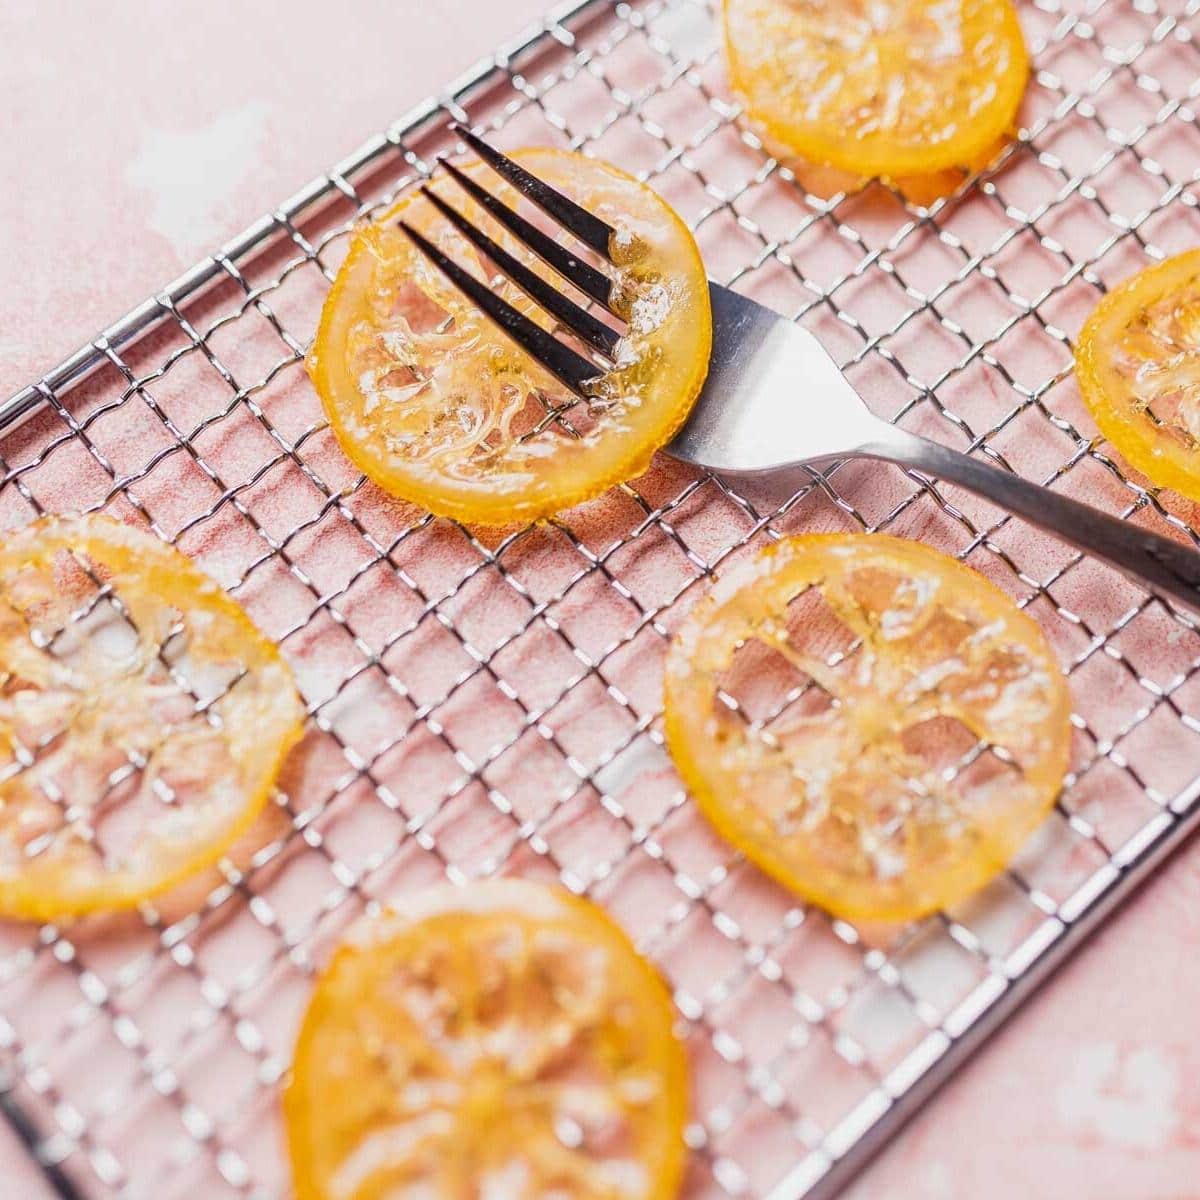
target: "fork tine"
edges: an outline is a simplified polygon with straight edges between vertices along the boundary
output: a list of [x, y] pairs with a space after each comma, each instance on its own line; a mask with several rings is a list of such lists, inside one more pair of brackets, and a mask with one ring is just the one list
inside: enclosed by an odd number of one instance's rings
[[558, 321], [611, 360], [621, 335], [563, 294], [532, 270], [508, 253], [428, 187], [421, 189], [427, 199], [474, 245], [491, 259], [501, 272]]
[[546, 213], [607, 261], [612, 262], [610, 241], [615, 231], [607, 224], [494, 148], [463, 125], [454, 122], [452, 129], [494, 170], [506, 179], [524, 195], [542, 208]]
[[461, 187], [495, 219], [552, 268], [586, 295], [616, 315], [612, 305], [612, 281], [602, 272], [583, 261], [566, 247], [558, 243], [490, 193], [451, 162], [443, 158], [439, 160], [442, 166]]
[[406, 222], [400, 220], [399, 225], [420, 251], [436, 265], [458, 289], [519, 346], [581, 398], [586, 395], [585, 385], [601, 377], [604, 372], [590, 361], [574, 351], [498, 296], [485, 284], [458, 266], [439, 249]]

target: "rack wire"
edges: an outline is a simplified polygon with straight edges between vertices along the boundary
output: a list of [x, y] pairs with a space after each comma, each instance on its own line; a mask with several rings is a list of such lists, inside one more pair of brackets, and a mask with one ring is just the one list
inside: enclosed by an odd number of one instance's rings
[[[352, 223], [428, 172], [437, 153], [454, 148], [449, 121], [469, 122], [507, 145], [553, 143], [584, 149], [641, 173], [691, 222], [713, 275], [812, 327], [875, 409], [896, 421], [1197, 545], [1194, 507], [1133, 477], [1097, 436], [1072, 384], [1070, 339], [1102, 290], [1138, 267], [1197, 243], [1197, 0], [1031, 0], [1020, 7], [1035, 65], [1017, 137], [980, 172], [946, 179], [941, 189], [854, 182], [774, 159], [744, 122], [724, 86], [712, 11], [702, 0], [575, 1], [371, 142], [2, 407], [0, 510], [9, 528], [45, 511], [105, 511], [148, 524], [224, 582], [292, 660], [310, 711], [309, 732], [286, 772], [269, 822], [185, 899], [69, 926], [0, 926], [0, 1105], [62, 1197], [284, 1196], [276, 1095], [314, 970], [350, 920], [432, 883], [508, 872], [558, 880], [612, 909], [671, 981], [695, 1076], [688, 1196], [831, 1197], [933, 1090], [1197, 823], [1200, 651], [1194, 623], [1109, 571], [964, 493], [896, 471], [840, 465], [780, 494], [735, 485], [662, 459], [642, 478], [540, 526], [488, 532], [435, 519], [368, 486], [340, 456], [302, 369], [303, 353]], [[772, 538], [808, 528], [891, 530], [950, 550], [1003, 585], [1045, 628], [1073, 683], [1073, 767], [1055, 814], [1004, 876], [956, 910], [899, 930], [862, 929], [805, 908], [717, 841], [691, 806], [662, 746], [659, 678], [666, 637], [714, 571]]]

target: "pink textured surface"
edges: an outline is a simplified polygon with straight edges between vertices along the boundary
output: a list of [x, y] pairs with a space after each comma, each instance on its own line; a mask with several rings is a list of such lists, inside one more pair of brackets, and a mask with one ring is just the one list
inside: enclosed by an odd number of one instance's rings
[[368, 135], [458, 74], [542, 12], [539, 0], [430, 4], [362, 0], [344, 10], [307, 1], [259, 0], [247, 5], [186, 0], [168, 5], [81, 3], [41, 5], [32, 0], [15, 0], [0, 9], [0, 58], [11, 101], [4, 118], [8, 181], [0, 205], [4, 232], [0, 324], [0, 393], [13, 392], [341, 157]]
[[[187, 2], [168, 6], [8, 4], [0, 13], [0, 72], [13, 99], [4, 119], [9, 168], [0, 224], [4, 287], [0, 302], [0, 392], [13, 390], [500, 41], [543, 7], [542, 0], [432, 4], [363, 3], [341, 9], [304, 2], [230, 5]], [[1200, 1176], [1200, 1051], [1188, 1019], [1200, 990], [1200, 871], [1189, 847], [943, 1091], [853, 1188], [853, 1197], [985, 1197], [1086, 1195], [1097, 1200], [1165, 1200], [1190, 1194]], [[96, 429], [118, 472], [146, 462], [158, 427], [124, 408]], [[39, 497], [50, 506], [72, 507], [104, 493], [80, 462], [65, 458], [35, 476]], [[451, 615], [479, 646], [503, 638], [505, 588], [489, 609], [484, 577]], [[441, 529], [406, 564], [434, 590], [462, 571], [457, 536]], [[250, 429], [219, 431], [203, 448], [231, 479], [246, 479], [261, 456]], [[727, 543], [728, 503], [707, 489], [709, 504], [673, 514], [692, 547]], [[996, 439], [1028, 474], [1041, 478], [1063, 458], [1041, 427]], [[215, 522], [184, 547], [235, 579], [250, 553]], [[335, 533], [309, 548], [304, 567], [325, 589], [340, 586], [355, 537], [341, 547]], [[174, 414], [211, 409], [185, 362], [155, 394]], [[254, 501], [256, 517], [282, 534], [296, 518], [296, 478]], [[620, 565], [623, 580], [649, 605], [668, 585], [659, 559], [640, 571], [635, 550]], [[506, 733], [480, 728], [468, 703], [442, 720], [472, 756]], [[871, 332], [890, 323], [888, 282], [871, 276], [872, 291], [847, 304]], [[301, 430], [312, 418], [306, 385], [292, 373], [271, 412]], [[994, 329], [978, 279], [945, 305], [963, 326]], [[741, 257], [736, 226], [709, 227], [704, 247], [717, 275]], [[17, 1150], [0, 1139], [0, 1175], [13, 1196], [39, 1197]], [[284, 629], [286, 575], [240, 592]], [[306, 858], [272, 880], [272, 899], [304, 912]], [[418, 729], [401, 764], [407, 781], [446, 769]], [[1171, 633], [1133, 628], [1123, 648], [1149, 672]], [[170, 507], [180, 482], [167, 476], [138, 489], [166, 528], [179, 527]], [[1045, 183], [1018, 166], [1000, 184], [1006, 203], [1035, 205]], [[495, 830], [482, 821], [477, 828], [445, 830], [461, 861], [479, 860]], [[590, 762], [592, 725], [569, 712], [555, 716], [561, 737], [577, 757]], [[965, 415], [1000, 384], [966, 374], [945, 389]], [[354, 610], [361, 630], [398, 620], [381, 584]], [[1062, 349], [1037, 343], [996, 351], [1035, 380], [1051, 374], [1035, 356]], [[315, 635], [301, 649], [317, 693], [343, 647], [332, 642], [328, 659]], [[577, 642], [604, 642], [602, 596], [575, 611]], [[222, 1059], [191, 1079], [199, 1104], [220, 1113]], [[1086, 215], [1058, 212], [1052, 233], [1069, 246], [1089, 235]], [[895, 411], [895, 377], [872, 381], [869, 362], [855, 382]], [[381, 825], [353, 827], [365, 846], [391, 835], [391, 816], [359, 797]], [[1167, 167], [1194, 135], [1185, 122], [1154, 151]], [[346, 479], [335, 449], [324, 441], [310, 453], [338, 486]], [[407, 701], [366, 693], [351, 700], [404, 720]], [[1025, 570], [1051, 569], [1054, 547], [1032, 542], [1022, 549]], [[1136, 91], [1104, 114], [1118, 125], [1144, 119]], [[220, 345], [225, 361], [252, 360], [259, 350], [250, 334]], [[819, 280], [826, 247], [797, 243], [790, 251]], [[1151, 202], [1111, 181], [1110, 201], [1134, 214]], [[715, 178], [738, 157], [737, 143], [701, 156]], [[910, 360], [936, 360], [944, 332], [934, 324]], [[713, 851], [689, 828], [676, 847], [684, 862]], [[569, 820], [561, 844], [574, 864], [608, 852], [604, 845], [571, 848]], [[446, 684], [409, 665], [405, 682], [434, 696]], [[1110, 279], [1139, 265], [1138, 256], [1116, 254], [1099, 268]], [[1155, 226], [1156, 245], [1176, 251], [1195, 236]], [[792, 525], [835, 524], [836, 512], [809, 506]], [[572, 521], [585, 541], [592, 521], [599, 538], [610, 515], [593, 511]], [[1081, 162], [1088, 129], [1058, 146], [1064, 161]], [[554, 564], [547, 545], [533, 545], [524, 566], [544, 571]], [[997, 209], [969, 212], [957, 233], [970, 244], [973, 219], [1000, 221]], [[1049, 402], [1083, 426], [1068, 385]], [[359, 513], [387, 528], [388, 505], [362, 502]], [[817, 313], [810, 323], [832, 343], [847, 334]], [[938, 537], [934, 514], [896, 531]], [[784, 284], [763, 274], [763, 296], [787, 305]], [[368, 753], [377, 735], [359, 713], [353, 732]], [[664, 465], [646, 484], [670, 495], [674, 469]], [[772, 198], [765, 187], [752, 217], [769, 228]], [[261, 935], [239, 916], [218, 937]], [[4, 452], [30, 457], [43, 428]], [[1081, 318], [1065, 304], [1054, 317], [1071, 333]], [[156, 1036], [151, 1000], [138, 1009], [151, 1042]], [[1105, 689], [1102, 661], [1078, 688]], [[869, 488], [853, 494], [852, 475], [839, 481], [870, 514]], [[634, 697], [640, 681], [629, 664], [620, 683]], [[451, 676], [463, 669], [448, 650], [437, 661]], [[1160, 746], [1154, 758], [1167, 780], [1174, 764]], [[1054, 5], [1033, 25], [1044, 32], [1058, 16]], [[515, 680], [527, 664], [515, 654], [505, 668]], [[676, 202], [687, 211], [688, 189], [676, 177]], [[953, 431], [931, 419], [928, 429], [953, 441]], [[306, 767], [317, 777], [327, 766], [314, 754]], [[351, 862], [363, 849], [344, 843], [339, 852]], [[1188, 507], [1165, 497], [1171, 510], [1189, 520]], [[870, 235], [871, 212], [855, 214]], [[666, 961], [685, 980], [687, 963]], [[238, 961], [227, 943], [223, 963]], [[22, 1032], [36, 1039], [35, 1019]]]

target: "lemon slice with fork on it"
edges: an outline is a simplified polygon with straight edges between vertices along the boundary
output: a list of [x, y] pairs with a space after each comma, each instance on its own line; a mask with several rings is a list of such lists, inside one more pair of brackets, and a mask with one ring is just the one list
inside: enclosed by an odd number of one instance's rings
[[669, 748], [698, 803], [720, 833], [781, 883], [839, 916], [869, 920], [910, 920], [962, 899], [1000, 871], [1053, 805], [1067, 768], [1070, 737], [1070, 698], [1064, 675], [1038, 624], [985, 577], [930, 547], [890, 536], [813, 534], [784, 538], [715, 586], [689, 614], [669, 650], [665, 681], [665, 725]]
[[662, 979], [600, 907], [561, 889], [510, 878], [439, 889], [407, 899], [403, 909], [356, 925], [319, 978], [300, 1030], [292, 1074], [282, 1100], [298, 1200], [376, 1200], [383, 1197], [568, 1197], [572, 1200], [668, 1200], [677, 1195], [685, 1158], [686, 1058], [673, 1029], [674, 1007]]
[[[410, 193], [374, 222], [359, 227], [323, 309], [308, 368], [345, 455], [381, 488], [441, 515], [486, 525], [535, 520], [595, 496], [610, 486], [640, 474], [683, 423], [706, 375], [711, 344], [711, 316], [705, 271], [694, 238], [682, 221], [654, 191], [608, 164], [556, 149], [531, 149], [512, 155], [525, 168], [613, 227], [614, 306], [626, 323], [613, 368], [604, 373], [583, 401], [572, 395], [498, 330], [423, 257], [397, 224], [403, 219], [478, 277], [488, 277], [474, 248], [421, 193]], [[566, 292], [567, 285], [485, 215], [444, 173], [430, 186], [509, 251]], [[475, 162], [463, 169], [511, 207], [534, 213], [512, 187]], [[496, 288], [511, 304], [549, 328], [549, 319], [507, 281]]]

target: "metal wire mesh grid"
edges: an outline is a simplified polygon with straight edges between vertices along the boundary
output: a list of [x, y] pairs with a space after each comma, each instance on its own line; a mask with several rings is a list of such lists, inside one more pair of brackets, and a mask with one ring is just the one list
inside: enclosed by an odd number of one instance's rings
[[[127, 345], [101, 339], [99, 370], [70, 392], [41, 384], [42, 411], [5, 440], [0, 509], [9, 528], [43, 511], [102, 509], [149, 524], [227, 585], [293, 662], [312, 717], [265, 828], [185, 897], [127, 918], [0, 928], [0, 1088], [65, 1195], [284, 1195], [275, 1095], [314, 969], [350, 919], [428, 884], [505, 872], [557, 879], [607, 905], [666, 973], [688, 1032], [694, 1084], [690, 1196], [828, 1196], [980, 1035], [1185, 831], [1195, 813], [1200, 651], [1192, 624], [1119, 578], [967, 495], [896, 472], [842, 466], [786, 495], [737, 487], [662, 459], [645, 477], [539, 527], [485, 532], [433, 519], [367, 486], [339, 455], [301, 368], [302, 354], [352, 221], [428, 170], [453, 118], [493, 132], [499, 144], [554, 143], [583, 147], [647, 177], [692, 223], [712, 274], [811, 326], [875, 409], [914, 428], [1195, 543], [1193, 506], [1132, 480], [1094, 435], [1070, 379], [1070, 338], [1102, 289], [1146, 262], [1196, 243], [1196, 1], [1039, 0], [1020, 9], [1037, 68], [1022, 112], [1023, 134], [980, 175], [943, 181], [942, 194], [841, 179], [774, 160], [742, 123], [723, 86], [712, 13], [698, 0], [590, 1], [548, 19], [544, 30], [393, 130], [358, 167], [334, 170], [295, 215], [276, 213], [237, 257], [217, 256], [218, 285], [195, 299], [155, 298], [159, 329]], [[659, 681], [665, 639], [712, 572], [782, 533], [810, 529], [886, 529], [949, 549], [1008, 589], [1042, 623], [1070, 675], [1075, 702], [1073, 767], [1058, 810], [1005, 876], [955, 912], [900, 930], [859, 929], [802, 907], [721, 845], [696, 816], [662, 748]]]

